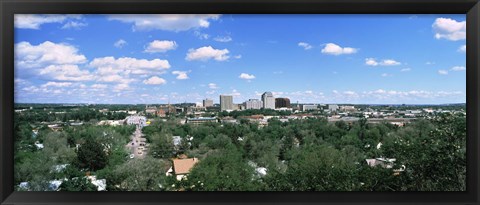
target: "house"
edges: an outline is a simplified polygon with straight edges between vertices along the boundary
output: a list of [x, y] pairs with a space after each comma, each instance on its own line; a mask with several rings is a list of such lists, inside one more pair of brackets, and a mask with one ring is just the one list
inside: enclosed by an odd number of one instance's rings
[[199, 161], [198, 158], [188, 158], [184, 159], [173, 159], [173, 166], [167, 171], [166, 176], [169, 176], [176, 175], [176, 179], [179, 181], [183, 179], [190, 171], [194, 166]]
[[96, 176], [87, 176], [87, 177], [93, 185], [97, 187], [97, 191], [106, 191], [106, 179], [97, 179]]
[[34, 145], [38, 148], [36, 149], [43, 149], [44, 147], [45, 146], [38, 141], [36, 141]]
[[392, 168], [396, 159], [392, 158], [377, 158], [373, 159], [366, 159], [367, 164], [372, 167], [379, 166], [383, 167], [384, 168]]

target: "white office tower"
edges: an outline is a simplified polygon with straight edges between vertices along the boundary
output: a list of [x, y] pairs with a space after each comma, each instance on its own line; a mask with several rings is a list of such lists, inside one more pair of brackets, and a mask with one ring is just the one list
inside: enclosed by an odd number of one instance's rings
[[221, 111], [230, 111], [234, 110], [233, 97], [234, 96], [228, 95], [220, 95], [220, 103]]
[[266, 93], [262, 94], [263, 107], [265, 109], [275, 109], [275, 99], [272, 93], [270, 92], [264, 92]]
[[263, 102], [257, 99], [249, 99], [249, 100], [245, 102], [245, 109], [261, 109], [263, 106]]
[[204, 99], [203, 102], [203, 107], [213, 107], [213, 100], [209, 99]]

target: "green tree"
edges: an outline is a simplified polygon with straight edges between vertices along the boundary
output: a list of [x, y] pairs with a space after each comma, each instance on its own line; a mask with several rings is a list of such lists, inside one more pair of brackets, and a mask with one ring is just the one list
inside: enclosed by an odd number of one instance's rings
[[64, 181], [61, 185], [60, 187], [60, 191], [97, 191], [97, 187], [91, 183], [89, 179], [85, 177], [75, 177], [75, 178], [68, 180]]
[[203, 191], [254, 191], [259, 189], [259, 184], [254, 178], [254, 168], [247, 164], [247, 162], [242, 158], [242, 154], [237, 150], [235, 146], [231, 145], [224, 149], [218, 150], [210, 154], [204, 159], [194, 166], [187, 178], [188, 178], [184, 185], [186, 190]]
[[108, 159], [105, 153], [103, 145], [95, 141], [91, 138], [87, 138], [86, 142], [78, 149], [77, 158], [77, 162], [79, 167], [82, 168], [86, 168], [91, 171], [95, 171], [103, 168], [107, 165], [108, 161]]
[[131, 160], [126, 163], [119, 166], [115, 169], [114, 173], [120, 180], [119, 184], [121, 189], [125, 190], [134, 191], [158, 191], [165, 190], [166, 186], [166, 177], [165, 173], [169, 166], [169, 163], [167, 163], [163, 160], [155, 159], [151, 157], [147, 157], [144, 159], [137, 159]]

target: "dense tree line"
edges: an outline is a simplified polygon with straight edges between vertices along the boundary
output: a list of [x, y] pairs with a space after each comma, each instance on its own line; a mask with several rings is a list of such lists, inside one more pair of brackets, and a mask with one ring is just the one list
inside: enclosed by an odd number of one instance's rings
[[[134, 130], [135, 126], [99, 126], [87, 124], [80, 126], [65, 126], [59, 131], [53, 131], [47, 127], [34, 127], [30, 120], [16, 114], [14, 123], [15, 155], [15, 184], [28, 181], [30, 190], [48, 190], [49, 181], [56, 179], [67, 179], [61, 186], [62, 191], [92, 191], [96, 190], [85, 176], [94, 174], [99, 179], [106, 179], [108, 191], [124, 191], [128, 190], [147, 191], [179, 190], [206, 191], [451, 191], [466, 190], [466, 117], [462, 114], [442, 113], [431, 119], [420, 119], [401, 127], [386, 123], [370, 124], [364, 119], [351, 123], [340, 121], [331, 124], [324, 118], [310, 118], [285, 122], [272, 118], [267, 126], [241, 119], [240, 124], [226, 123], [208, 123], [201, 125], [180, 124], [179, 119], [171, 118], [166, 121], [157, 120], [142, 130], [150, 145], [147, 158], [139, 160], [130, 160], [125, 146]], [[166, 170], [171, 166], [171, 159], [183, 155], [201, 159], [185, 180], [177, 181], [174, 177], [165, 175]], [[370, 167], [364, 159], [381, 158], [396, 158], [393, 168], [385, 168], [381, 166]], [[173, 145], [174, 136], [178, 136], [182, 139], [180, 144]], [[33, 143], [43, 143], [44, 149], [38, 149]], [[57, 165], [68, 165], [60, 170], [56, 170]], [[33, 128], [38, 129], [38, 134], [32, 135]], [[259, 172], [262, 168], [266, 169], [266, 175]], [[401, 173], [393, 171], [405, 168]]]
[[[186, 124], [180, 125], [173, 121], [157, 122], [144, 128], [144, 132], [151, 138], [153, 158], [167, 159], [175, 156], [174, 148], [171, 144], [172, 136], [181, 136], [184, 140], [193, 135], [193, 140], [184, 153], [191, 157], [197, 157], [201, 160], [192, 170], [187, 180], [176, 184], [186, 190], [267, 190], [290, 191], [424, 191], [465, 190], [466, 162], [466, 119], [463, 114], [439, 114], [433, 120], [419, 120], [401, 127], [386, 123], [368, 124], [365, 118], [351, 124], [343, 122], [328, 123], [326, 119], [314, 118], [284, 122], [271, 118], [268, 126], [262, 127], [255, 123], [229, 124], [213, 123], [195, 126]], [[393, 168], [373, 167], [368, 166], [365, 159], [380, 158], [396, 158]], [[268, 175], [258, 178], [254, 168], [267, 167]], [[407, 168], [401, 172], [393, 172], [402, 168], [402, 164]]]

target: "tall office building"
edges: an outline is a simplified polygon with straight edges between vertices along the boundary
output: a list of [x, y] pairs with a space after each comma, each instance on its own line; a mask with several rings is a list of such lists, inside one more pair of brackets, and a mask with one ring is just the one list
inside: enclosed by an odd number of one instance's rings
[[209, 99], [204, 99], [203, 102], [203, 107], [213, 107], [213, 100]]
[[261, 109], [263, 106], [263, 102], [257, 99], [249, 99], [249, 100], [245, 102], [245, 109]]
[[262, 94], [263, 107], [265, 109], [275, 109], [275, 99], [272, 93], [270, 92], [264, 92], [266, 93]]
[[275, 107], [278, 108], [289, 108], [291, 107], [290, 100], [289, 98], [275, 98]]
[[220, 103], [221, 111], [230, 110], [234, 110], [233, 97], [234, 96], [228, 95], [220, 95]]

